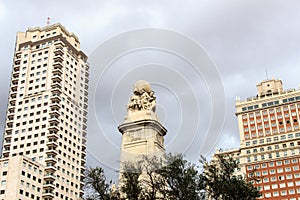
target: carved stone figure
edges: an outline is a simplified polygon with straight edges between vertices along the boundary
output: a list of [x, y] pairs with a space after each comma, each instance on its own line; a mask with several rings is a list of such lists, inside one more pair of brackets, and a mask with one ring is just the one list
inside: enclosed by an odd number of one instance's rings
[[151, 111], [155, 112], [156, 101], [156, 97], [154, 96], [154, 92], [153, 92], [149, 83], [143, 80], [140, 80], [135, 83], [134, 88], [133, 94], [130, 99], [129, 104], [128, 102], [127, 109], [130, 111], [135, 111], [148, 110], [153, 110]]

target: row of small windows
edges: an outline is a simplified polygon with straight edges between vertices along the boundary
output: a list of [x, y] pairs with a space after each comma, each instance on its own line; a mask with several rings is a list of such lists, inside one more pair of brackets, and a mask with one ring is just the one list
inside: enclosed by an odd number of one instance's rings
[[[14, 138], [14, 142], [15, 142], [19, 141], [19, 139], [20, 138], [20, 141], [26, 140], [25, 139], [25, 138], [30, 139], [33, 137], [34, 138], [40, 137], [39, 136], [39, 134], [37, 133], [35, 134], [30, 134], [26, 136], [28, 137], [22, 136], [23, 137], [19, 137]], [[41, 136], [45, 136], [45, 132], [42, 132], [40, 135]]]
[[[36, 126], [35, 125], [34, 130], [38, 130], [46, 128], [46, 124], [42, 124], [41, 126]], [[16, 129], [15, 134], [19, 134], [21, 132], [22, 133], [26, 133], [26, 130], [27, 129], [22, 129], [21, 131], [17, 130]], [[27, 132], [33, 131], [33, 127], [29, 127], [27, 130], [29, 131]]]
[[[272, 133], [276, 134], [277, 133], [282, 133], [286, 132], [284, 127], [279, 128], [279, 132], [277, 128], [277, 123], [273, 122], [271, 127], [273, 128], [272, 131]], [[252, 137], [257, 137], [257, 134], [255, 126], [252, 126], [250, 129], [252, 132]], [[250, 138], [249, 129], [250, 128], [245, 128], [244, 130], [246, 139]], [[262, 130], [258, 132], [259, 136], [263, 136], [262, 126], [258, 126], [257, 130]], [[286, 130], [290, 132], [291, 131], [293, 130], [292, 127], [293, 126], [290, 126], [286, 127]], [[269, 130], [265, 130], [266, 134], [266, 135], [270, 135], [271, 131]], [[298, 127], [300, 126], [296, 125], [294, 126], [294, 130], [297, 130], [300, 128]], [[269, 128], [270, 127], [269, 124], [265, 124], [265, 128]], [[297, 121], [295, 118], [294, 123], [298, 122]], [[287, 124], [290, 124], [290, 121], [287, 121]], [[282, 126], [282, 123], [281, 124]]]
[[22, 170], [21, 173], [21, 175], [28, 178], [28, 179], [32, 179], [33, 181], [37, 181], [38, 183], [42, 183], [42, 179], [38, 178], [30, 173], [28, 172], [27, 174], [26, 172]]
[[[293, 139], [295, 134], [295, 138], [300, 138], [300, 132], [296, 132], [298, 133], [292, 134], [292, 133], [287, 135], [286, 137], [286, 135], [276, 136], [273, 137], [273, 142], [276, 142], [280, 140]], [[265, 139], [264, 138], [257, 140], [253, 140], [252, 143], [252, 145], [263, 144], [266, 142], [268, 142], [266, 143], [272, 142], [272, 138], [267, 138]], [[248, 141], [246, 142], [246, 146], [250, 146], [252, 142]]]
[[[276, 145], [274, 146], [276, 150], [280, 149], [280, 147], [285, 148], [289, 147], [287, 146], [292, 147], [296, 146], [295, 145], [295, 144], [296, 143], [292, 142], [288, 144]], [[259, 150], [261, 152], [264, 152], [265, 150], [264, 146], [263, 148], [262, 146]], [[272, 146], [268, 146], [267, 149], [268, 151], [272, 150]], [[253, 153], [257, 153], [258, 152], [258, 149], [254, 148], [256, 149], [253, 149]], [[246, 153], [249, 154], [251, 153], [251, 150], [246, 150]], [[298, 145], [300, 145], [300, 142], [298, 142]]]
[[[277, 100], [275, 101], [263, 103], [261, 105], [262, 108], [264, 108], [272, 106], [279, 105], [279, 101]], [[259, 108], [260, 107], [258, 104], [256, 105], [245, 107], [242, 108], [242, 111], [249, 111], [254, 110]], [[296, 96], [298, 97], [287, 98], [289, 99], [283, 99], [282, 101], [283, 103], [292, 102], [300, 100], [300, 96]]]
[[[276, 166], [276, 168], [274, 169], [270, 169], [269, 172], [270, 174], [274, 174], [276, 169], [278, 173], [283, 173], [283, 168], [279, 168], [280, 166], [284, 166], [286, 165], [290, 167], [286, 167], [285, 170], [286, 172], [290, 172], [291, 170], [290, 164], [292, 163], [293, 164], [298, 163], [298, 159], [293, 159], [291, 160], [277, 161], [273, 162], [258, 164], [253, 165], [249, 165], [247, 166], [247, 170], [250, 171], [255, 170], [257, 173], [259, 169], [264, 169], [268, 167], [272, 168]], [[299, 170], [299, 165], [295, 165], [292, 167], [294, 172]], [[262, 175], [268, 175], [268, 170], [264, 170], [262, 173]]]
[[[259, 180], [259, 184], [260, 182], [267, 183], [271, 181], [272, 182], [279, 180], [281, 181], [284, 180], [288, 180], [292, 179], [293, 175], [291, 174], [289, 174], [285, 176], [283, 175], [276, 177], [277, 176], [273, 176], [269, 178], [268, 177], [264, 178], [260, 181]], [[293, 181], [286, 183], [280, 183], [279, 186], [281, 188], [285, 188], [286, 186], [291, 187], [296, 186], [300, 186], [300, 181], [291, 182]], [[298, 174], [294, 174], [294, 178], [295, 177], [299, 178], [300, 176], [299, 172]], [[278, 187], [277, 183], [276, 185], [277, 185], [276, 187], [274, 183], [274, 188], [272, 189], [277, 189]]]
[[[44, 59], [40, 58], [36, 60], [32, 60], [31, 63], [31, 64], [35, 64], [37, 62], [47, 61], [48, 59], [48, 57], [46, 57], [42, 58]], [[25, 60], [24, 59], [23, 64], [27, 64], [28, 62], [29, 61]], [[22, 69], [23, 71], [23, 68]]]
[[19, 192], [20, 195], [24, 195], [24, 196], [29, 198], [29, 197], [34, 200], [34, 199], [39, 200], [40, 200], [40, 197], [38, 196], [33, 195], [35, 194], [31, 194], [27, 191], [23, 192], [25, 191], [22, 189], [20, 189]]
[[[28, 90], [29, 91], [35, 90], [40, 88], [44, 88], [46, 86], [44, 82], [43, 84], [39, 85], [37, 85], [33, 88], [34, 87], [29, 87]], [[24, 96], [24, 94], [19, 94], [19, 98], [25, 97]], [[28, 93], [28, 95], [32, 95], [32, 93]]]
[[[42, 106], [41, 102], [40, 104], [32, 105], [29, 107], [27, 106], [23, 107], [23, 110], [26, 111], [29, 109], [31, 110], [35, 108], [35, 107], [40, 108]], [[48, 104], [48, 102], [45, 102], [44, 101], [43, 106], [47, 106]], [[19, 107], [18, 112], [22, 111], [22, 108], [20, 108]]]
[[[38, 65], [35, 67], [33, 66], [29, 69], [32, 70], [37, 69], [37, 70], [41, 69], [41, 67], [42, 65]], [[22, 67], [22, 71], [25, 71], [27, 68], [27, 66], [23, 66], [25, 67]], [[47, 63], [44, 63], [43, 66], [43, 68], [47, 67], [48, 66]]]
[[[34, 116], [36, 114], [36, 115], [40, 115], [41, 113], [41, 111], [37, 111], [36, 113], [32, 113], [34, 112], [29, 113], [29, 116]], [[29, 117], [28, 116], [28, 114], [23, 114], [23, 118]], [[19, 115], [18, 114], [17, 119], [20, 119], [21, 117], [21, 115]], [[43, 113], [47, 113], [47, 110], [43, 110], [42, 114]], [[43, 120], [44, 122], [44, 118], [42, 118]]]
[[[34, 141], [36, 142], [31, 142], [26, 144], [26, 147], [35, 146], [37, 146], [39, 144], [43, 144], [46, 142], [43, 140], [38, 141], [40, 142]], [[19, 148], [24, 148], [25, 146], [25, 144], [21, 144], [20, 143]], [[16, 145], [12, 147], [14, 148], [12, 149], [16, 149], [19, 147]]]
[[300, 100], [300, 96], [295, 96], [297, 97], [286, 98], [288, 99], [283, 99], [283, 103], [292, 102]]
[[296, 150], [291, 150], [287, 151], [279, 152], [272, 153], [259, 155], [255, 155], [251, 157], [247, 157], [247, 162], [250, 162], [255, 161], [255, 162], [260, 160], [271, 159], [275, 157], [277, 158], [289, 156], [287, 155], [297, 155], [295, 154], [300, 153], [300, 149], [299, 148], [297, 153]]
[[[30, 102], [33, 103], [37, 101], [40, 101], [44, 98], [41, 96], [37, 97], [36, 99], [36, 97], [29, 99], [31, 100], [27, 99], [23, 100], [25, 101], [21, 101], [17, 104], [22, 105], [23, 103], [26, 104]], [[46, 99], [50, 96], [46, 95], [45, 94], [44, 99]]]
[[[277, 101], [268, 102], [266, 103], [262, 103], [261, 106], [262, 108], [271, 106], [278, 105], [279, 103], [278, 99]], [[242, 111], [252, 111], [250, 110], [258, 109], [259, 107], [259, 105], [254, 105], [252, 106], [244, 107], [243, 106]]]
[[53, 42], [59, 41], [57, 40], [53, 40], [55, 41], [50, 41], [46, 43], [39, 44], [31, 47], [32, 46], [26, 45], [21, 49], [25, 50], [28, 50], [29, 48], [36, 49], [44, 48], [53, 44]]
[[[41, 71], [37, 71], [36, 73], [32, 73], [31, 72], [30, 77], [34, 77], [37, 78], [35, 77], [41, 74]], [[42, 74], [46, 74], [47, 72], [47, 70], [43, 70], [42, 73]], [[20, 75], [22, 76], [20, 77], [25, 77], [26, 75], [26, 73], [24, 73]]]
[[[271, 198], [273, 194], [273, 197], [285, 196], [289, 194], [290, 195], [292, 195], [296, 193], [297, 191], [297, 194], [300, 194], [300, 188], [297, 188], [295, 193], [295, 189], [289, 189], [287, 193], [287, 190], [275, 191], [271, 193], [271, 192], [264, 193], [266, 194], [264, 196], [267, 198]], [[294, 197], [292, 198], [284, 198], [287, 200], [298, 200]], [[270, 189], [265, 189], [265, 190], [269, 190]], [[266, 186], [264, 187], [266, 188]], [[299, 200], [299, 198], [297, 199]]]
[[[259, 177], [261, 176], [265, 176], [270, 174], [270, 175], [278, 173], [291, 172], [292, 170], [292, 168], [290, 167], [285, 167], [287, 168], [282, 168], [272, 169], [268, 171], [269, 170], [261, 171], [263, 172], [257, 171], [255, 172], [255, 176]], [[293, 171], [299, 171], [299, 166], [293, 166]], [[295, 178], [299, 178], [300, 176], [299, 172], [298, 174], [294, 174]], [[287, 178], [287, 179], [291, 179], [293, 178], [291, 174], [290, 173], [288, 177]]]
[[[269, 127], [268, 121], [269, 123], [269, 119], [270, 118], [266, 117], [262, 119], [264, 120], [263, 121], [266, 122], [265, 124], [264, 122], [265, 127]], [[289, 112], [288, 114], [287, 112], [284, 116], [285, 118], [289, 118], [290, 116]], [[281, 115], [277, 115], [278, 120], [279, 119], [281, 119], [284, 117]], [[255, 122], [254, 120], [250, 120], [250, 123], [251, 125], [256, 123]], [[292, 116], [296, 116], [297, 115], [296, 112], [292, 112], [291, 114]], [[271, 120], [275, 120], [276, 119], [275, 116], [270, 116]], [[261, 119], [259, 119], [261, 118], [257, 119], [257, 123], [261, 123], [262, 121]], [[243, 124], [245, 125], [248, 125], [248, 122], [246, 121], [245, 120]], [[290, 120], [286, 120], [286, 123], [289, 124], [290, 122]], [[279, 121], [279, 124], [281, 125], [284, 123], [281, 121]], [[295, 122], [297, 122], [297, 119], [292, 120]], [[274, 123], [273, 121], [272, 125], [274, 124], [276, 125], [275, 121]], [[261, 124], [260, 126], [262, 127]]]
[[[296, 111], [295, 112], [296, 106], [294, 105], [290, 105], [289, 107], [287, 106], [283, 106], [282, 108], [280, 107], [275, 109], [263, 110], [262, 113], [264, 116], [264, 120], [266, 115], [267, 116], [269, 114], [274, 114], [275, 112], [276, 111], [278, 116], [283, 116], [280, 114], [278, 114], [282, 112], [283, 109], [284, 113], [283, 113], [285, 117], [289, 116], [287, 112], [285, 111], [289, 111], [289, 109], [294, 112], [291, 113], [295, 113]], [[258, 117], [262, 116], [261, 115], [261, 112], [255, 112], [255, 116]], [[250, 113], [249, 116], [249, 118], [253, 120], [252, 118], [254, 118], [254, 113]], [[242, 118], [245, 119], [247, 119], [247, 114], [244, 114]], [[300, 108], [300, 104], [298, 104], [298, 108]]]
[[[43, 39], [45, 37], [49, 37], [51, 34], [52, 33], [47, 33], [46, 36], [45, 35], [41, 35], [40, 38]], [[36, 39], [37, 37], [37, 35], [33, 35], [33, 37], [31, 38]], [[54, 31], [53, 30], [52, 35], [56, 35], [56, 31]]]
[[[19, 152], [18, 155], [29, 155], [30, 153], [30, 151], [26, 151], [25, 153], [23, 152]], [[43, 161], [44, 160], [44, 156], [39, 156], [38, 159], [39, 161]], [[36, 149], [32, 150], [33, 155], [34, 154], [38, 152], [37, 151], [39, 150]], [[32, 161], [36, 161], [37, 159], [37, 157], [32, 157], [31, 159]], [[14, 153], [11, 155], [12, 157], [17, 156], [17, 153]], [[44, 148], [42, 148], [38, 151], [43, 152], [44, 150]]]
[[[31, 54], [31, 57], [34, 58], [35, 58], [37, 54], [37, 56], [42, 56], [43, 52], [40, 52], [38, 54], [34, 53]], [[24, 56], [22, 57], [27, 58], [28, 56], [28, 54], [24, 54]], [[48, 50], [46, 50], [45, 52], [44, 50], [44, 54], [48, 54]]]

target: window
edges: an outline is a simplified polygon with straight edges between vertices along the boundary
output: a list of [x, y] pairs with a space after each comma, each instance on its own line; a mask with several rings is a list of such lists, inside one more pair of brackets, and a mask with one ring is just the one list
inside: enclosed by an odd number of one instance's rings
[[282, 173], [283, 172], [283, 168], [278, 168], [277, 171], [278, 173]]
[[2, 180], [1, 182], [1, 186], [5, 186], [6, 184], [6, 180]]

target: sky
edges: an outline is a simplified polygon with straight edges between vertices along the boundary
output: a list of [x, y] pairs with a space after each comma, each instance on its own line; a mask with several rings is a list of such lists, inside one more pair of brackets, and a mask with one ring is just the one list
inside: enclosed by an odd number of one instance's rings
[[184, 153], [188, 159], [197, 161], [200, 154], [208, 156], [217, 148], [228, 149], [239, 147], [239, 135], [235, 113], [235, 100], [238, 95], [242, 100], [257, 94], [256, 84], [268, 78], [283, 79], [284, 89], [299, 88], [300, 60], [300, 22], [299, 1], [261, 0], [189, 0], [185, 1], [173, 0], [113, 0], [43, 1], [30, 0], [18, 1], [8, 1], [0, 0], [0, 53], [1, 57], [0, 62], [0, 133], [3, 134], [16, 33], [26, 31], [28, 27], [45, 26], [49, 16], [51, 24], [58, 22], [77, 35], [81, 43], [81, 49], [89, 56], [90, 70], [89, 122], [88, 127], [87, 166], [104, 166], [108, 173], [114, 174], [119, 165], [121, 135], [116, 127], [123, 123], [127, 104], [132, 93], [133, 84], [138, 80], [145, 79], [151, 84], [157, 98], [157, 113], [162, 123], [168, 130], [165, 140], [166, 151]]

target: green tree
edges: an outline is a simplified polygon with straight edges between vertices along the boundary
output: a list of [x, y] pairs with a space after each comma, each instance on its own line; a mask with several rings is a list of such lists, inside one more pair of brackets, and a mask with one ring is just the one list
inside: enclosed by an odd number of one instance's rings
[[140, 199], [151, 200], [157, 199], [180, 200], [200, 200], [200, 193], [198, 190], [199, 175], [195, 165], [185, 160], [182, 154], [177, 154], [175, 155], [169, 154], [162, 158], [160, 158], [153, 156], [143, 156], [138, 163], [127, 163], [124, 168], [125, 169], [122, 175], [123, 180], [121, 190], [128, 198], [136, 200]]
[[142, 187], [139, 178], [142, 172], [141, 166], [139, 164], [137, 165], [132, 164], [134, 163], [126, 162], [128, 163], [124, 163], [121, 173], [121, 178], [122, 182], [118, 184], [120, 184], [120, 190], [123, 195], [125, 195], [125, 198], [135, 200], [143, 199], [142, 191]]
[[126, 198], [130, 199], [139, 200], [152, 200], [159, 199], [160, 197], [159, 191], [161, 191], [161, 187], [164, 187], [164, 184], [160, 175], [159, 171], [162, 165], [162, 159], [158, 158], [154, 156], [148, 156], [144, 155], [140, 157], [139, 162], [131, 163], [129, 162], [125, 163], [121, 175], [122, 173], [121, 193], [125, 194]]
[[88, 168], [86, 172], [85, 185], [87, 194], [86, 195], [86, 199], [91, 200], [110, 200], [119, 199], [117, 192], [112, 191], [112, 181], [107, 181], [103, 168], [99, 167], [91, 168], [92, 167]]
[[166, 157], [164, 165], [159, 172], [160, 175], [163, 179], [165, 183], [165, 187], [161, 187], [162, 190], [160, 191], [166, 199], [175, 200], [179, 199], [182, 200], [189, 200], [191, 199], [196, 200], [200, 199], [200, 192], [198, 189], [199, 175], [195, 165], [185, 160], [182, 154], [177, 154], [173, 155], [169, 153]]
[[235, 171], [239, 168], [239, 164], [237, 160], [233, 156], [229, 154], [219, 154], [215, 156], [218, 159], [208, 162], [203, 156], [200, 161], [203, 165], [203, 173], [200, 174], [199, 189], [205, 189], [208, 197], [210, 197], [216, 200], [237, 200], [235, 199], [244, 200], [254, 200], [258, 198], [260, 194], [256, 187], [253, 186], [251, 182], [256, 180], [251, 181], [235, 175]]

